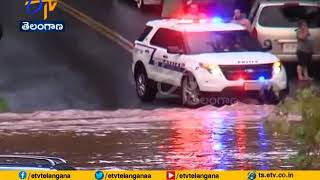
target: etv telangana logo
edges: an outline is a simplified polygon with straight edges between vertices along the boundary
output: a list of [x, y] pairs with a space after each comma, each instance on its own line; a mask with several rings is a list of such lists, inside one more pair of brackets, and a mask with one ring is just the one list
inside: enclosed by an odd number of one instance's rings
[[45, 32], [60, 31], [64, 31], [64, 22], [58, 21], [47, 21], [49, 12], [54, 12], [58, 3], [58, 0], [27, 0], [25, 3], [27, 13], [30, 15], [34, 15], [42, 11], [43, 11], [43, 18], [42, 20], [30, 21], [21, 21], [20, 24], [20, 30], [24, 32]]

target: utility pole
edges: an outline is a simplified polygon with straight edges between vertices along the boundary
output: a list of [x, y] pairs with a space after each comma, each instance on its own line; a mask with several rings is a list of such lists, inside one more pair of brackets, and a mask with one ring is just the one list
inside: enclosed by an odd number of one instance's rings
[[0, 41], [2, 39], [3, 33], [3, 27], [1, 23], [0, 25]]

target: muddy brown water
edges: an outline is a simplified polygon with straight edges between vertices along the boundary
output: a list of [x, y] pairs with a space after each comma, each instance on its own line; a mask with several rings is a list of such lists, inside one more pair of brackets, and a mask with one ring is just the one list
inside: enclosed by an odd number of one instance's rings
[[74, 110], [55, 112], [40, 112], [29, 114], [0, 114], [0, 154], [25, 154], [59, 156], [65, 158], [74, 166], [80, 169], [214, 169], [293, 169], [293, 165], [288, 159], [297, 152], [297, 144], [286, 135], [275, 135], [264, 127], [264, 118], [273, 110], [273, 106], [266, 106], [238, 104], [219, 108], [209, 106], [198, 109], [186, 109], [178, 108], [150, 110], [87, 111], [80, 111]]

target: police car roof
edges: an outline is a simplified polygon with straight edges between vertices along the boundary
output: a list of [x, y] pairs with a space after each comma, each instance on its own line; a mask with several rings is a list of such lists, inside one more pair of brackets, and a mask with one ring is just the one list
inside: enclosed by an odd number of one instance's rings
[[185, 32], [195, 32], [214, 31], [228, 31], [245, 30], [245, 27], [242, 26], [238, 24], [232, 23], [216, 23], [208, 21], [209, 22], [204, 23], [200, 23], [196, 22], [192, 23], [185, 23], [178, 19], [165, 19], [161, 20], [157, 20], [149, 21], [146, 26], [149, 26], [161, 28], [166, 28], [178, 31]]

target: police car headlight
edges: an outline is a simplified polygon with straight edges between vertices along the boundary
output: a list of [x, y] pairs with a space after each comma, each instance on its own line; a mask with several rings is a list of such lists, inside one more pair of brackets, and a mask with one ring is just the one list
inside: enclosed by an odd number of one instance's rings
[[281, 71], [281, 67], [282, 65], [280, 61], [278, 61], [274, 63], [273, 66], [273, 71], [274, 75], [276, 75], [280, 73]]
[[220, 70], [219, 66], [215, 64], [212, 64], [200, 63], [200, 67], [201, 67], [207, 70], [209, 73], [217, 75], [218, 73], [219, 75]]

